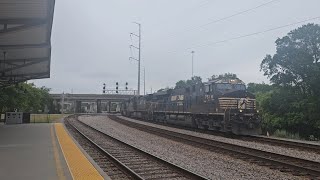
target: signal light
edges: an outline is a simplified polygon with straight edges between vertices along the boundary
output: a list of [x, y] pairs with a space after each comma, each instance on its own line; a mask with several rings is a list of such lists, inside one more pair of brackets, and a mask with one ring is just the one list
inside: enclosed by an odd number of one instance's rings
[[117, 81], [116, 83], [117, 87], [119, 85]]
[[103, 94], [105, 94], [106, 85], [107, 84], [103, 83]]

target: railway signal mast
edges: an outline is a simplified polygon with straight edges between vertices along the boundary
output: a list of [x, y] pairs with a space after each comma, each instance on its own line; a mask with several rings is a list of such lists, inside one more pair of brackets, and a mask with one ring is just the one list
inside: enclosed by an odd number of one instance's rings
[[140, 95], [140, 77], [141, 61], [141, 24], [136, 22], [132, 22], [138, 25], [139, 27], [139, 33], [138, 35], [133, 33], [130, 33], [130, 37], [133, 36], [135, 36], [139, 38], [139, 42], [138, 47], [134, 46], [135, 45], [130, 45], [130, 48], [132, 48], [132, 47], [138, 50], [138, 59], [135, 58], [131, 56], [131, 57], [128, 58], [131, 59], [138, 61], [138, 87], [137, 91], [138, 89], [137, 95]]

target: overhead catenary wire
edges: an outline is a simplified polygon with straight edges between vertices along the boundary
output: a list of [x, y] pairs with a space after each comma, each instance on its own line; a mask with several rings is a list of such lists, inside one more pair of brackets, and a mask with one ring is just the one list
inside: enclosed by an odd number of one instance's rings
[[209, 42], [205, 44], [196, 45], [188, 48], [186, 48], [182, 50], [171, 51], [170, 53], [173, 53], [181, 51], [191, 50], [196, 48], [212, 46], [217, 44], [226, 42], [235, 40], [252, 36], [265, 33], [276, 30], [284, 28], [295, 25], [303, 23], [314, 20], [319, 19], [320, 19], [320, 16], [315, 17], [311, 18], [296, 22], [280, 26], [272, 28], [271, 28], [261, 31], [256, 32], [243, 35], [230, 38], [218, 41], [210, 42]]

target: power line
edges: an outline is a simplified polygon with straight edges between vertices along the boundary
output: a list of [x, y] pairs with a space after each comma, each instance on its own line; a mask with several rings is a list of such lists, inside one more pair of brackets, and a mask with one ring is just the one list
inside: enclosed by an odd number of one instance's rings
[[[271, 1], [261, 4], [252, 8], [247, 9], [230, 15], [223, 17], [219, 19], [212, 20], [207, 23], [197, 26], [192, 26], [183, 31], [184, 32], [189, 32], [196, 29], [203, 28], [209, 25], [226, 20], [239, 15], [244, 14], [246, 13], [254, 10], [268, 5], [274, 2], [278, 1], [280, 0], [271, 0]], [[174, 33], [170, 35], [171, 34], [167, 35], [172, 38], [177, 35], [181, 34], [181, 32], [177, 33]]]
[[228, 19], [233, 17], [236, 16], [243, 14], [244, 14], [251, 11], [262, 7], [270, 4], [276, 1], [280, 1], [278, 0], [271, 0], [271, 1], [264, 3], [252, 8], [247, 9], [243, 11], [238, 12], [234, 14], [224, 17], [219, 19], [213, 20], [210, 22], [202, 25], [199, 27], [204, 27], [209, 25], [212, 24]]
[[[189, 8], [183, 9], [182, 10], [179, 14], [176, 15], [178, 16], [186, 15], [184, 14], [186, 13], [194, 12], [194, 10], [201, 8], [204, 6], [213, 2], [212, 0], [205, 0], [200, 2], [199, 2], [195, 5], [193, 5], [193, 6]], [[151, 26], [151, 27], [156, 25], [161, 24], [162, 27], [164, 25], [162, 24], [164, 23], [155, 21], [152, 23], [148, 25]], [[168, 20], [164, 21], [167, 22], [167, 21]], [[171, 16], [170, 18], [172, 18]]]
[[[201, 47], [213, 46], [213, 45], [230, 41], [239, 39], [256, 35], [261, 34], [272, 31], [280, 29], [302, 23], [313, 20], [320, 19], [320, 16], [315, 17], [311, 18], [296, 22], [289, 24], [276, 27], [265, 30], [252, 33], [239, 36], [223, 40], [211, 42], [204, 44], [193, 46], [189, 48], [184, 49], [183, 51]], [[179, 52], [179, 50], [177, 51], [173, 51], [170, 53]]]

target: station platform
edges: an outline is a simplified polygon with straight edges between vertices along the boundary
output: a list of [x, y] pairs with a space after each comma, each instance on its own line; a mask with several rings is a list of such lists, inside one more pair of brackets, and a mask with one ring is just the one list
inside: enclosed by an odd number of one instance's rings
[[62, 123], [42, 123], [40, 124], [24, 124], [10, 125], [0, 124], [0, 179], [20, 180], [30, 179], [37, 180], [41, 180], [45, 179], [50, 180], [89, 179], [103, 179], [105, 178], [101, 171], [78, 145], [68, 133]]

